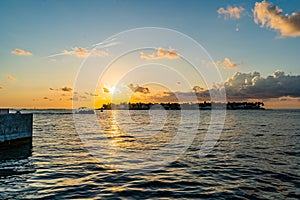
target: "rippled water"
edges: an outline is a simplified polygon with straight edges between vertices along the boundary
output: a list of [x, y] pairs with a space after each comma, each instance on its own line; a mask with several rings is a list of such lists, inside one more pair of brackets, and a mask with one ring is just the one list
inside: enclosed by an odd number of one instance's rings
[[[300, 111], [286, 110], [268, 110], [264, 111], [227, 111], [224, 129], [216, 145], [206, 157], [199, 157], [199, 152], [210, 121], [209, 111], [201, 111], [201, 121], [190, 146], [178, 159], [152, 171], [136, 171], [121, 170], [122, 164], [127, 165], [127, 160], [133, 159], [129, 152], [145, 152], [149, 152], [170, 143], [175, 136], [178, 126], [182, 126], [188, 136], [196, 120], [190, 119], [180, 124], [180, 111], [167, 111], [161, 116], [155, 114], [153, 120], [147, 111], [131, 111], [132, 121], [127, 121], [124, 117], [122, 122], [116, 123], [111, 111], [98, 112], [98, 118], [103, 130], [101, 137], [91, 137], [97, 144], [109, 146], [120, 150], [108, 149], [103, 149], [103, 155], [94, 157], [85, 147], [91, 144], [83, 144], [75, 129], [73, 115], [55, 111], [35, 112], [34, 119], [33, 146], [26, 144], [12, 150], [1, 150], [0, 163], [0, 199], [75, 199], [132, 198], [136, 199], [159, 198], [238, 198], [243, 199], [248, 198], [273, 199], [300, 198]], [[154, 120], [161, 117], [166, 117], [165, 126]], [[122, 162], [117, 165], [112, 164], [111, 160], [116, 161], [119, 157]], [[133, 128], [131, 123], [140, 124], [140, 129]], [[139, 167], [139, 161], [133, 164]], [[146, 135], [140, 134], [150, 130]], [[139, 137], [133, 136], [140, 133]], [[100, 138], [105, 136], [106, 140]]]

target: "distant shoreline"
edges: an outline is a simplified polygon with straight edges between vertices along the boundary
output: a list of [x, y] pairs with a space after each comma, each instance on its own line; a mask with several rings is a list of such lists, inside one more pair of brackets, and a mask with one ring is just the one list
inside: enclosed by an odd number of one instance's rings
[[210, 102], [205, 102], [201, 103], [146, 103], [135, 103], [107, 104], [102, 104], [104, 105], [96, 110], [153, 110], [163, 110], [161, 109], [168, 110], [193, 110], [197, 109], [204, 110], [225, 110], [223, 109], [230, 110], [264, 110], [266, 109], [261, 106], [265, 106], [263, 102], [230, 102], [224, 103]]
[[[151, 110], [163, 110], [161, 109], [170, 110], [193, 110], [197, 109], [202, 110], [219, 110], [223, 109], [230, 110], [300, 110], [300, 108], [265, 108], [260, 106], [264, 106], [263, 102], [241, 102], [215, 103], [210, 103], [204, 102], [202, 103], [181, 103], [183, 104], [175, 103], [132, 103], [110, 104], [105, 104], [101, 107], [95, 108], [88, 107], [88, 109], [95, 110]], [[10, 108], [11, 112], [22, 111], [31, 111], [29, 110], [44, 111], [50, 110], [55, 111], [71, 111], [77, 109], [67, 108]]]

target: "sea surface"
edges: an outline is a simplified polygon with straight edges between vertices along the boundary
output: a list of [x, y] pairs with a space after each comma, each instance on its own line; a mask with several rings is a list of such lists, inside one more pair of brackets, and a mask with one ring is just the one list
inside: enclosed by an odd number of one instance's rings
[[[211, 116], [210, 111], [200, 111], [200, 122], [194, 113], [175, 111], [130, 111], [130, 117], [126, 118], [125, 111], [109, 111], [99, 112], [94, 116], [99, 125], [93, 125], [89, 115], [84, 115], [86, 135], [76, 128], [78, 124], [71, 111], [65, 110], [45, 110], [41, 111], [33, 110], [34, 116], [32, 145], [24, 144], [12, 149], [1, 149], [0, 154], [0, 199], [178, 199], [300, 199], [300, 110], [227, 110], [223, 129], [216, 141], [211, 141], [214, 147], [204, 156], [200, 156], [201, 148], [211, 123]], [[178, 129], [186, 135], [180, 139], [181, 145], [172, 145], [178, 133]], [[96, 134], [92, 129], [98, 129]]]

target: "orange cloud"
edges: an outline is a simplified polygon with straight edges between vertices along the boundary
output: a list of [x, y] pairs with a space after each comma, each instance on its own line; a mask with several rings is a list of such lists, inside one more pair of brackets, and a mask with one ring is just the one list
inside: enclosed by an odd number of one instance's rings
[[280, 32], [280, 36], [283, 37], [295, 37], [300, 36], [300, 12], [295, 12], [290, 15], [286, 14], [287, 15], [283, 15], [282, 11], [283, 10], [276, 6], [274, 6], [270, 3], [266, 1], [261, 1], [263, 2], [256, 2], [255, 5], [253, 12], [254, 16], [254, 22], [257, 24], [261, 24], [261, 27], [264, 27], [272, 29]]
[[74, 47], [73, 50], [74, 50], [74, 54], [78, 57], [86, 57], [90, 54], [89, 53], [86, 48], [80, 47]]
[[7, 75], [7, 79], [10, 81], [13, 81], [17, 79], [10, 75]]
[[232, 62], [230, 59], [230, 58], [225, 57], [224, 60], [225, 61], [216, 61], [215, 64], [219, 67], [223, 67], [225, 69], [233, 69], [240, 66], [242, 64]]
[[0, 83], [0, 89], [3, 89], [3, 87]]
[[31, 56], [32, 54], [33, 53], [20, 49], [16, 48], [16, 49], [11, 51], [12, 54], [26, 56]]
[[63, 54], [66, 55], [71, 55], [72, 53], [72, 52], [67, 50], [63, 50]]
[[165, 50], [162, 48], [158, 48], [156, 52], [157, 53], [150, 54], [146, 54], [143, 52], [141, 52], [140, 56], [142, 59], [151, 60], [166, 58], [171, 59], [175, 59], [180, 57], [179, 54], [176, 53], [174, 49]]
[[225, 8], [219, 8], [217, 11], [219, 15], [224, 15], [224, 17], [225, 19], [229, 17], [229, 18], [234, 19], [239, 19], [241, 17], [241, 13], [245, 10], [244, 8], [240, 6], [241, 7], [237, 7], [227, 6], [226, 10]]
[[80, 47], [73, 47], [71, 51], [67, 50], [62, 50], [64, 51], [60, 54], [57, 54], [49, 56], [50, 57], [61, 55], [76, 55], [78, 57], [86, 57], [90, 55], [91, 54], [97, 56], [108, 56], [108, 53], [105, 51], [95, 49], [91, 51], [87, 50], [86, 48]]
[[105, 93], [110, 93], [110, 90], [108, 88], [104, 87], [103, 90]]

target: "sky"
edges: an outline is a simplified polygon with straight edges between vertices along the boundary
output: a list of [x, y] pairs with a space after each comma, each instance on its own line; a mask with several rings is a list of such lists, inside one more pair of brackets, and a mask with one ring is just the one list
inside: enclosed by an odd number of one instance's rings
[[[110, 102], [112, 97], [126, 101], [136, 101], [169, 102], [178, 100], [178, 96], [187, 101], [193, 92], [200, 101], [205, 99], [211, 90], [226, 91], [227, 101], [264, 101], [267, 108], [300, 108], [300, 0], [282, 1], [275, 0], [261, 1], [222, 1], [218, 0], [206, 1], [182, 1], [177, 0], [151, 1], [118, 0], [112, 1], [89, 0], [85, 1], [53, 0], [37, 0], [29, 1], [9, 0], [0, 2], [0, 107], [21, 108], [71, 108], [77, 102], [82, 102], [81, 105], [91, 106], [91, 102], [97, 106]], [[156, 46], [152, 49], [137, 50], [125, 55], [113, 63], [105, 76], [94, 86], [96, 90], [75, 91], [77, 77], [83, 64], [94, 58], [96, 63], [111, 57], [113, 48], [118, 49], [121, 44], [118, 39], [109, 41], [102, 47], [92, 52], [94, 46], [123, 31], [144, 27], [159, 27], [173, 30], [184, 34], [200, 44], [208, 55], [207, 60], [201, 64], [218, 70], [223, 81], [213, 85], [205, 81], [205, 75], [196, 77], [190, 64], [181, 57], [180, 47], [174, 43], [167, 46]], [[164, 84], [158, 84], [150, 78], [158, 78], [165, 81]], [[129, 68], [137, 63], [144, 66], [139, 69]], [[123, 76], [126, 70], [136, 70], [130, 75]], [[142, 35], [136, 35], [137, 40], [148, 39]], [[116, 84], [127, 89], [127, 93], [117, 88]], [[162, 66], [172, 66], [177, 73], [170, 72], [170, 68]]]

